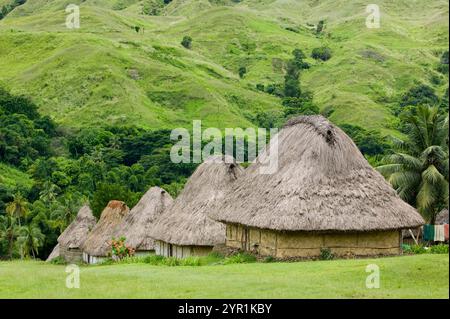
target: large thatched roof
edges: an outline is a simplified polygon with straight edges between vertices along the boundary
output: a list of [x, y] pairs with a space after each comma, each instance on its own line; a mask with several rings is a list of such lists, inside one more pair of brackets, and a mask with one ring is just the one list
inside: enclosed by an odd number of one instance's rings
[[435, 225], [436, 224], [448, 224], [449, 222], [449, 210], [446, 208], [445, 207], [436, 217]]
[[157, 217], [161, 215], [167, 207], [171, 206], [173, 202], [172, 197], [165, 190], [158, 187], [151, 187], [146, 193], [128, 215], [126, 215], [115, 233], [115, 237], [119, 237], [124, 236], [126, 239], [126, 244], [137, 250], [154, 250], [154, 241], [148, 234], [149, 227], [150, 227]]
[[214, 221], [207, 217], [209, 206], [213, 202], [222, 200], [227, 188], [241, 175], [243, 170], [239, 165], [235, 164], [232, 157], [212, 156], [199, 166], [187, 182], [185, 187], [175, 201], [173, 205], [160, 216], [151, 228], [150, 234], [153, 238], [174, 244], [181, 245], [211, 246], [225, 242], [225, 229], [223, 224]]
[[93, 215], [91, 210], [89, 206], [85, 205], [79, 211], [75, 219], [65, 230], [58, 238], [58, 242], [62, 247], [73, 249], [80, 248], [86, 239], [88, 234], [94, 227], [96, 223], [96, 219]]
[[129, 213], [129, 209], [124, 202], [114, 200], [109, 202], [106, 208], [104, 209], [98, 222], [89, 234], [81, 248], [85, 252], [92, 256], [107, 256], [111, 248], [111, 241], [114, 236], [116, 229], [119, 225], [124, 217]]
[[[240, 224], [266, 229], [292, 231], [363, 231], [413, 228], [425, 223], [415, 209], [403, 201], [381, 175], [370, 166], [351, 139], [340, 129], [321, 116], [302, 116], [289, 121], [278, 135], [278, 168], [273, 175], [260, 174], [260, 161], [247, 168], [244, 174], [233, 186], [222, 202], [211, 210], [210, 216], [218, 221]], [[267, 154], [263, 152], [258, 159], [266, 158]]]

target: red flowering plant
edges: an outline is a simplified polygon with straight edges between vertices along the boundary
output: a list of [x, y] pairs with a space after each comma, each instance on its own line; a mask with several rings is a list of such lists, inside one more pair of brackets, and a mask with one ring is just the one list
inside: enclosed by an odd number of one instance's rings
[[114, 260], [120, 260], [126, 257], [129, 257], [134, 255], [135, 251], [134, 249], [130, 247], [125, 244], [126, 239], [125, 237], [121, 237], [117, 239], [113, 238], [111, 242], [111, 255]]

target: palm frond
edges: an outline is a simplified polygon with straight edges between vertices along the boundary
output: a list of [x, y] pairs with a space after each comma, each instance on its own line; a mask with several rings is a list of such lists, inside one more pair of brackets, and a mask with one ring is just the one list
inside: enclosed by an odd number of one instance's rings
[[430, 165], [424, 172], [423, 170], [422, 177], [423, 181], [431, 185], [437, 186], [438, 184], [443, 185], [441, 184], [445, 182], [445, 177], [438, 171], [434, 165]]

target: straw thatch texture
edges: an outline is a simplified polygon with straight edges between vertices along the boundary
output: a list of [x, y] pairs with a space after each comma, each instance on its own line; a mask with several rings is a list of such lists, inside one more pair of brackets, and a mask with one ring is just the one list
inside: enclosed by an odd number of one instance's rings
[[222, 200], [227, 188], [242, 174], [243, 170], [240, 166], [235, 163], [233, 157], [212, 156], [199, 166], [187, 182], [185, 187], [169, 209], [158, 218], [151, 228], [150, 235], [154, 238], [169, 243], [179, 245], [213, 246], [225, 242], [225, 226], [208, 218], [207, 215], [211, 203]]
[[159, 216], [173, 203], [173, 199], [165, 190], [158, 187], [151, 187], [140, 200], [136, 206], [131, 210], [129, 214], [125, 216], [122, 222], [115, 233], [116, 238], [123, 236], [126, 238], [126, 244], [138, 251], [145, 251], [154, 250], [154, 240], [149, 236], [148, 232], [149, 228], [158, 216]]
[[449, 222], [449, 210], [447, 209], [443, 209], [436, 217], [435, 224], [440, 225], [444, 224], [448, 224]]
[[91, 210], [89, 206], [85, 205], [79, 211], [75, 219], [65, 230], [58, 238], [58, 243], [66, 249], [73, 249], [80, 248], [86, 239], [88, 234], [94, 227], [96, 223], [96, 219], [93, 215]]
[[124, 202], [114, 200], [109, 202], [106, 208], [104, 209], [98, 222], [89, 234], [81, 248], [86, 253], [91, 256], [106, 256], [110, 253], [111, 247], [111, 241], [114, 236], [116, 230], [124, 217], [129, 213], [129, 209]]
[[60, 249], [59, 242], [54, 248], [46, 260], [48, 262], [49, 262], [54, 259], [60, 256], [59, 247]]
[[260, 174], [261, 161], [269, 156], [264, 151], [258, 158], [258, 162], [250, 166], [239, 180], [231, 186], [231, 190], [225, 197], [223, 201], [212, 210], [210, 216], [218, 221], [274, 230], [293, 231], [367, 231], [412, 228], [422, 225], [424, 221], [414, 208], [403, 201], [381, 175], [370, 166], [351, 139], [340, 129], [321, 116], [302, 116], [289, 121], [278, 135], [278, 168], [273, 175]]

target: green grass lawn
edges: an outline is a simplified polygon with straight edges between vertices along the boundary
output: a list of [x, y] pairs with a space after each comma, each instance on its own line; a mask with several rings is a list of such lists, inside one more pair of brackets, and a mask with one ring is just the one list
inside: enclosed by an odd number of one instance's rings
[[[65, 285], [66, 275], [65, 266], [53, 265], [42, 262], [24, 261], [0, 262], [0, 298], [449, 298], [449, 254], [441, 255], [422, 255], [369, 259], [323, 261], [288, 263], [260, 263], [202, 266], [180, 266], [174, 267], [143, 264], [123, 264], [103, 266], [82, 266], [80, 273], [80, 289], [68, 289]], [[367, 264], [377, 264], [380, 270], [380, 289], [367, 289], [365, 285], [366, 277], [370, 274], [365, 272]]]

